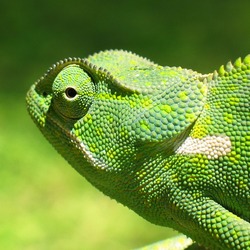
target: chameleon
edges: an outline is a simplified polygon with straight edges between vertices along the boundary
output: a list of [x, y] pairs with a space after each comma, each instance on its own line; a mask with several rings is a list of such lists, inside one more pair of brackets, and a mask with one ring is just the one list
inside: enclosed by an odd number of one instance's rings
[[192, 70], [179, 67], [161, 66], [145, 58], [123, 50], [107, 50], [82, 58], [75, 57], [62, 60], [52, 66], [29, 90], [26, 97], [27, 109], [33, 120], [45, 137], [64, 158], [83, 176], [94, 186], [108, 196], [131, 209], [150, 222], [161, 226], [170, 227], [189, 237], [201, 249], [222, 250], [231, 249], [250, 249], [250, 110], [250, 55], [228, 63], [212, 73], [202, 74]]

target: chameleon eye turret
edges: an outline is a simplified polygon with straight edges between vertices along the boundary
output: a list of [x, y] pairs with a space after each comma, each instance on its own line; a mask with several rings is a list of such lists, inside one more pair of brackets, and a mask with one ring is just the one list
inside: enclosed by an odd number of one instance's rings
[[79, 118], [85, 115], [93, 100], [95, 93], [95, 89], [93, 81], [89, 75], [81, 68], [77, 65], [70, 65], [64, 68], [63, 68], [61, 72], [57, 75], [53, 83], [52, 88], [53, 97], [52, 98], [52, 104], [55, 109], [63, 116], [67, 118], [71, 118], [74, 119]]

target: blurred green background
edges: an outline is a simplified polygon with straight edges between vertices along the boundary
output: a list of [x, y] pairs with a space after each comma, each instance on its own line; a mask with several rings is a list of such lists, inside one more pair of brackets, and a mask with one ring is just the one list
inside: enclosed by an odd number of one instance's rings
[[88, 1], [57, 1], [53, 0], [33, 1], [26, 0], [18, 1], [8, 1], [2, 0], [0, 4], [0, 126], [0, 249], [128, 249], [138, 247], [177, 234], [172, 230], [152, 225], [129, 210], [106, 197], [96, 190], [67, 164], [44, 139], [28, 116], [25, 106], [25, 94], [30, 85], [46, 71], [50, 65], [59, 60], [70, 56], [85, 57], [94, 52], [114, 48], [130, 50], [148, 58], [162, 65], [181, 66], [194, 69], [203, 73], [210, 72], [227, 62], [249, 53], [250, 45], [250, 1], [149, 1], [145, 0], [109, 1], [98, 0]]

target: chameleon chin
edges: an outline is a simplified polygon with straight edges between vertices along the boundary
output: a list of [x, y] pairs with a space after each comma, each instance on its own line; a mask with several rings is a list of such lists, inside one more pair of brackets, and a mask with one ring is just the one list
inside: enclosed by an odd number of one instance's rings
[[[129, 52], [118, 50], [111, 50], [98, 53], [84, 59], [78, 58], [68, 58], [53, 65], [29, 90], [26, 98], [28, 111], [33, 120], [44, 135], [60, 154], [83, 176], [93, 185], [112, 198], [125, 205], [152, 223], [173, 228], [191, 238], [178, 238], [173, 241], [160, 242], [158, 246], [167, 249], [183, 249], [188, 245], [197, 244], [197, 249], [204, 247], [213, 250], [250, 249], [250, 56], [229, 63], [210, 74], [201, 74], [192, 70], [158, 65], [144, 58]], [[173, 243], [180, 248], [169, 246]]]

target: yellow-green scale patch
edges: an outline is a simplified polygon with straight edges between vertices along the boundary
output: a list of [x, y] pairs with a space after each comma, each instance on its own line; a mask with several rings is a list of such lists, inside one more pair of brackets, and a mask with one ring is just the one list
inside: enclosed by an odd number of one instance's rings
[[232, 124], [234, 120], [233, 115], [234, 114], [225, 112], [223, 116], [224, 117], [224, 121], [227, 123]]

